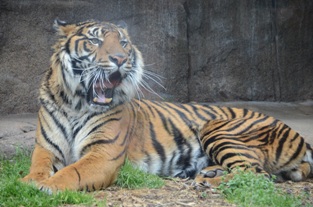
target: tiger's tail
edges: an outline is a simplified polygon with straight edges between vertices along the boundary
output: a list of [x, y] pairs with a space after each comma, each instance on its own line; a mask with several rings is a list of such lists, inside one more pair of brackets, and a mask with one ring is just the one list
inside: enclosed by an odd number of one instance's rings
[[309, 163], [310, 167], [310, 174], [307, 176], [312, 177], [313, 177], [313, 150], [312, 146], [308, 143], [306, 143], [307, 150], [306, 151], [305, 155], [303, 159], [303, 162]]

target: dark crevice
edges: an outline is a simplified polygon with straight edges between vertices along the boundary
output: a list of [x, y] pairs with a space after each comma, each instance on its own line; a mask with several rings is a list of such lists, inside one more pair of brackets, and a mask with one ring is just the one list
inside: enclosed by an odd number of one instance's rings
[[279, 39], [277, 25], [277, 4], [276, 0], [272, 0], [271, 16], [272, 26], [272, 31], [274, 47], [274, 54], [275, 64], [273, 70], [273, 87], [274, 101], [281, 101], [281, 74], [280, 70], [279, 51]]
[[186, 31], [187, 49], [188, 53], [188, 57], [187, 62], [188, 62], [187, 69], [187, 102], [190, 102], [191, 99], [190, 94], [191, 96], [190, 91], [191, 91], [190, 86], [192, 72], [191, 71], [191, 62], [190, 45], [189, 43], [190, 39], [190, 26], [189, 22], [190, 12], [188, 6], [188, 1], [185, 1], [183, 4], [183, 5], [185, 12]]

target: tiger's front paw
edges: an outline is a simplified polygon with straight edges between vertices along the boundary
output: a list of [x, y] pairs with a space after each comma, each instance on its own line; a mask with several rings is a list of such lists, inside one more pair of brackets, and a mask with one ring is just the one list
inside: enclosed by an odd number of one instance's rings
[[35, 184], [35, 185], [49, 178], [50, 177], [46, 174], [42, 173], [31, 173], [29, 174], [23, 178], [19, 180], [22, 182], [31, 184]]
[[79, 187], [74, 184], [68, 180], [56, 179], [53, 177], [50, 178], [45, 180], [37, 184], [38, 189], [49, 194], [58, 193], [56, 192], [67, 190], [79, 190]]
[[37, 184], [38, 189], [49, 194], [50, 195], [59, 191], [65, 190], [67, 188], [63, 185], [57, 185], [52, 183], [48, 181], [44, 181]]

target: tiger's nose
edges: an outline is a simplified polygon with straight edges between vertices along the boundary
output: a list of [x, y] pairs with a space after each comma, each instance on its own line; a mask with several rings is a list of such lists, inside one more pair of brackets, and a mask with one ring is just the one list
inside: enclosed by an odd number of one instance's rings
[[123, 55], [119, 54], [115, 55], [111, 55], [109, 56], [109, 60], [114, 63], [119, 67], [123, 65], [127, 60], [127, 57]]

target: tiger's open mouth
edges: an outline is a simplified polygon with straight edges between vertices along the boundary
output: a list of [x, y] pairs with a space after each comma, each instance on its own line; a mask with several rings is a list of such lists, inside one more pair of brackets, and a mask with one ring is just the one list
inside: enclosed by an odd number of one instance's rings
[[114, 93], [115, 88], [121, 83], [122, 79], [121, 73], [118, 70], [110, 75], [108, 79], [106, 78], [97, 78], [97, 79], [93, 81], [92, 85], [88, 90], [88, 99], [89, 103], [91, 103], [99, 105], [109, 105], [112, 101]]

